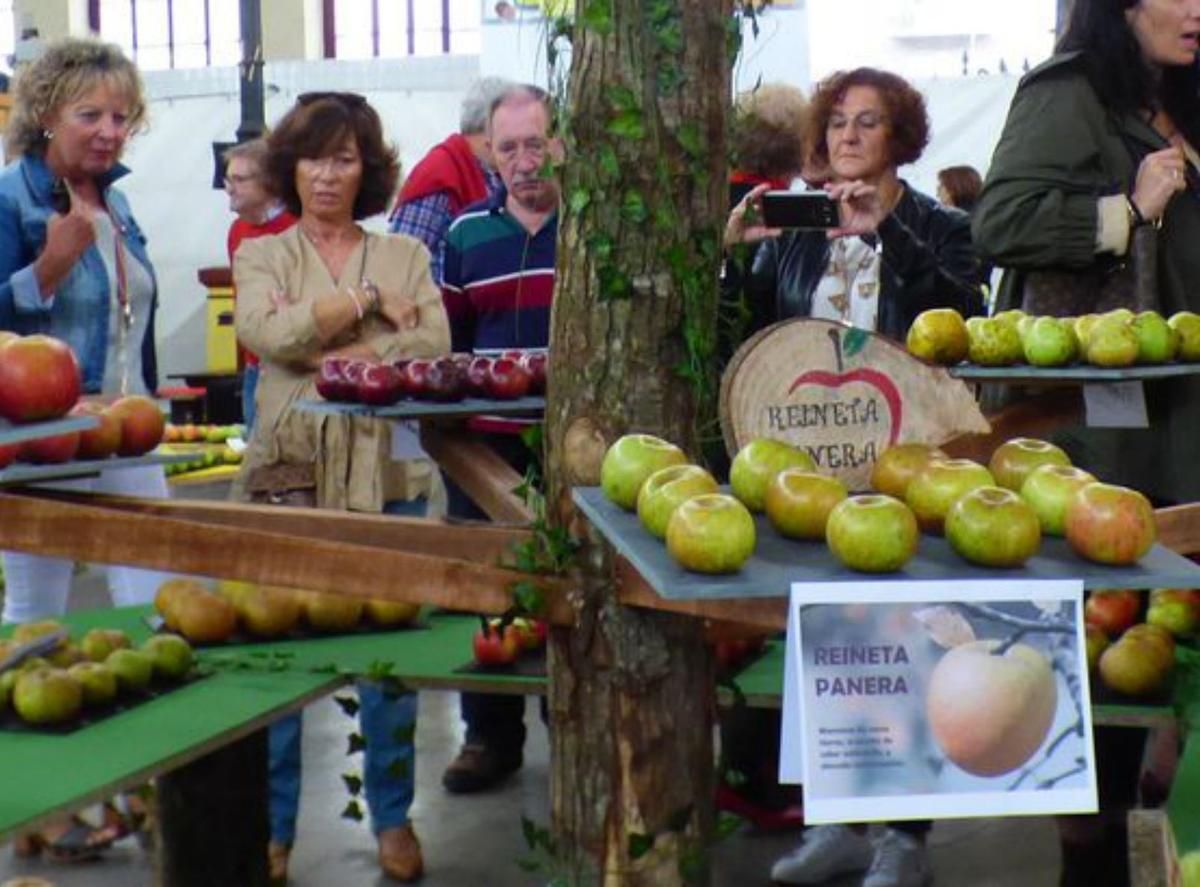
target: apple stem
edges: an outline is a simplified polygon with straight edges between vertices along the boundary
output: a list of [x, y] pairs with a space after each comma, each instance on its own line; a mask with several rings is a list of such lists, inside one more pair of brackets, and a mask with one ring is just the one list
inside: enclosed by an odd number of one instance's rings
[[842, 354], [840, 330], [835, 328], [830, 328], [827, 333], [831, 340], [837, 365], [837, 370], [840, 375], [844, 370], [843, 356]]
[[1026, 619], [1008, 614], [989, 606], [959, 602], [958, 607], [968, 614], [999, 623], [1027, 633], [1036, 633], [1043, 632], [1073, 635], [1075, 631], [1074, 625], [1070, 622], [1065, 620], [1045, 621]]
[[1018, 629], [991, 652], [993, 656], [1001, 656], [1019, 641], [1026, 633], [1024, 629]]

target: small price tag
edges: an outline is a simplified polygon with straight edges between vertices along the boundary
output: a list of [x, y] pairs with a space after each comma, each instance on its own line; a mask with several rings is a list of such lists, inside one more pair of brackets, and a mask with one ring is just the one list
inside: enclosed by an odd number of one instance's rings
[[1143, 383], [1135, 381], [1104, 384], [1089, 384], [1084, 386], [1084, 395], [1087, 426], [1095, 428], [1148, 428], [1149, 424]]
[[420, 444], [418, 423], [414, 421], [405, 421], [392, 423], [392, 432], [390, 456], [393, 461], [406, 461], [430, 458], [423, 449]]

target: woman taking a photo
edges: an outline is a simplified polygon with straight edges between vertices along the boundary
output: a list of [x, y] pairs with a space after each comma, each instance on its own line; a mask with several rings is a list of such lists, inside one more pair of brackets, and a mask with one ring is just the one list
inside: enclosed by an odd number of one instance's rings
[[[237, 291], [236, 324], [239, 341], [261, 357], [258, 415], [234, 491], [234, 497], [370, 512], [382, 511], [387, 495], [404, 501], [423, 498], [432, 472], [427, 463], [401, 463], [398, 478], [389, 478], [389, 424], [364, 417], [322, 416], [290, 409], [298, 398], [316, 398], [315, 377], [323, 358], [336, 355], [383, 361], [406, 357], [431, 357], [450, 350], [449, 328], [438, 288], [431, 282], [429, 252], [412, 237], [367, 233], [357, 221], [385, 210], [395, 187], [399, 170], [394, 149], [385, 144], [379, 117], [360, 95], [348, 93], [303, 94], [270, 135], [267, 166], [287, 207], [300, 221], [283, 234], [246, 241], [239, 248], [234, 266]], [[419, 877], [423, 868], [420, 848], [407, 816], [414, 788], [412, 727], [416, 717], [416, 694], [387, 691], [378, 681], [359, 684], [363, 730], [366, 738], [365, 787], [383, 870], [404, 882]], [[300, 723], [298, 715], [278, 722], [271, 728], [271, 875], [285, 879], [290, 848], [294, 838], [300, 783]]]

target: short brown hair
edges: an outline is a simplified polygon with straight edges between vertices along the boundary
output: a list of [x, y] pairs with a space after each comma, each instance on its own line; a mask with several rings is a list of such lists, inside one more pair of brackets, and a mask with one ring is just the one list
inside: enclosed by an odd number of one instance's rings
[[808, 139], [808, 158], [818, 167], [828, 167], [829, 159], [826, 132], [833, 110], [844, 98], [849, 89], [857, 85], [876, 89], [884, 106], [890, 128], [889, 161], [897, 167], [917, 161], [929, 141], [930, 124], [923, 95], [902, 78], [890, 72], [868, 67], [862, 67], [849, 71], [836, 72], [818, 84], [811, 101]]
[[768, 180], [797, 176], [804, 164], [804, 139], [808, 104], [802, 90], [788, 84], [768, 83], [739, 95], [735, 103], [732, 148], [733, 168]]
[[950, 199], [951, 205], [968, 212], [973, 209], [978, 200], [983, 188], [983, 181], [979, 172], [971, 166], [967, 165], [947, 167], [937, 173], [939, 183], [945, 190]]
[[362, 158], [363, 176], [353, 209], [353, 218], [358, 220], [383, 212], [388, 206], [400, 175], [396, 149], [384, 141], [382, 124], [378, 114], [363, 97], [354, 93], [323, 92], [300, 95], [295, 106], [285, 114], [269, 137], [266, 171], [282, 201], [294, 215], [303, 212], [294, 179], [298, 160], [325, 157], [336, 152], [348, 137], [353, 137]]

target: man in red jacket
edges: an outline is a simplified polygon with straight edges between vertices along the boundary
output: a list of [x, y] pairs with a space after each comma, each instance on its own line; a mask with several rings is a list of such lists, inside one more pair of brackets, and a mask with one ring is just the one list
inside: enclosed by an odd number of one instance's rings
[[432, 148], [407, 175], [389, 221], [390, 232], [410, 235], [423, 242], [430, 250], [432, 276], [439, 287], [443, 279], [444, 240], [452, 220], [466, 207], [498, 193], [501, 183], [495, 170], [486, 132], [488, 113], [494, 100], [513, 85], [502, 78], [490, 77], [477, 80], [464, 96], [460, 114], [460, 130]]
[[[236, 145], [225, 152], [226, 170], [224, 183], [231, 210], [238, 216], [228, 231], [227, 246], [231, 268], [238, 248], [242, 240], [281, 233], [295, 224], [297, 218], [287, 211], [264, 172], [267, 149], [265, 140], [260, 138]], [[255, 417], [255, 398], [259, 369], [257, 356], [243, 348], [243, 416], [248, 435]]]

